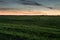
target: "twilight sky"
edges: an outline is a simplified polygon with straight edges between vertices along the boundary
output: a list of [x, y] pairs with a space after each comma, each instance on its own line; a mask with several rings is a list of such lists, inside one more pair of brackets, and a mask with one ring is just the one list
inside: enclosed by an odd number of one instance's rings
[[31, 11], [49, 11], [54, 10], [52, 11], [56, 10], [60, 11], [60, 0], [0, 0], [0, 10], [7, 10], [5, 9], [9, 10], [8, 9], [14, 10], [12, 9], [16, 10], [20, 10]]

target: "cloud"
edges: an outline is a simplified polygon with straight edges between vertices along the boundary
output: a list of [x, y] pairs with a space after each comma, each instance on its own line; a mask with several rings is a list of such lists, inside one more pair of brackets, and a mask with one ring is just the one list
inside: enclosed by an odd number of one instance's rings
[[16, 8], [0, 8], [0, 10], [14, 10]]
[[0, 0], [0, 2], [5, 2], [2, 0]]
[[47, 8], [51, 9], [55, 9], [52, 7], [47, 7]]
[[31, 5], [42, 6], [42, 4], [37, 3], [39, 2], [28, 0], [20, 0], [21, 4], [27, 5]]
[[59, 9], [60, 11], [60, 1], [56, 0], [0, 0], [0, 9], [6, 10], [11, 8], [11, 9], [15, 8], [16, 9], [26, 9], [24, 10], [28, 9], [32, 9], [30, 10], [34, 9], [38, 9], [38, 10], [42, 9], [46, 10], [43, 8], [50, 9], [57, 9], [58, 10]]

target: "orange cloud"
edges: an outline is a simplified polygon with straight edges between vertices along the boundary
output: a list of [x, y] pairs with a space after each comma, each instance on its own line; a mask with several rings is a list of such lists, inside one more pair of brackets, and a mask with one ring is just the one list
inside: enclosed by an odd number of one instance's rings
[[59, 10], [55, 10], [43, 11], [29, 11], [17, 10], [0, 10], [0, 15], [60, 15], [60, 11]]

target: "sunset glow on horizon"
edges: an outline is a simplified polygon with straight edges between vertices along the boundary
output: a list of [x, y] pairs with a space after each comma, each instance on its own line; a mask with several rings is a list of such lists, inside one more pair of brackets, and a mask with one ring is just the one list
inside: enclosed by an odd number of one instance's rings
[[60, 15], [60, 11], [58, 10], [56, 10], [52, 11], [54, 10], [44, 11], [29, 11], [17, 10], [0, 10], [0, 15]]

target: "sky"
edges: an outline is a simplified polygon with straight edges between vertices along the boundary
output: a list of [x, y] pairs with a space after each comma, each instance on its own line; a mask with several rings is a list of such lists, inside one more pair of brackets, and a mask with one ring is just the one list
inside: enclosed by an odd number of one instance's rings
[[[37, 11], [40, 12], [40, 11], [43, 11], [43, 12], [52, 12], [53, 11], [53, 14], [55, 12], [59, 14], [60, 13], [59, 11], [60, 11], [60, 0], [0, 0], [0, 10], [6, 10], [6, 9], [9, 10], [10, 9], [10, 10], [18, 10], [19, 11], [19, 10], [22, 10], [22, 11], [32, 11], [33, 12], [33, 11]], [[1, 12], [1, 11], [0, 11]], [[0, 14], [1, 14], [1, 13]]]

